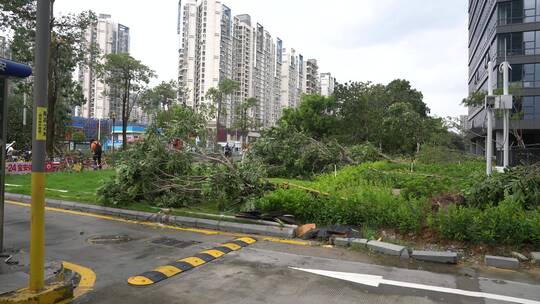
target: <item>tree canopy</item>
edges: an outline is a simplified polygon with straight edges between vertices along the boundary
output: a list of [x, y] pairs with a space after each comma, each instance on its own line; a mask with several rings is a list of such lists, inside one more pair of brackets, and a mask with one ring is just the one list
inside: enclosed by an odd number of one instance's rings
[[[51, 35], [49, 49], [48, 94], [47, 137], [47, 154], [52, 157], [57, 139], [65, 130], [72, 108], [83, 104], [85, 100], [79, 83], [73, 80], [73, 74], [76, 68], [91, 65], [98, 51], [96, 46], [89, 44], [85, 36], [87, 29], [97, 21], [96, 15], [91, 10], [77, 14], [71, 14], [60, 16], [52, 16], [50, 21]], [[0, 30], [6, 30], [11, 33], [10, 49], [14, 60], [32, 65], [34, 59], [37, 0], [0, 0]], [[21, 94], [26, 93], [31, 95], [32, 91], [32, 79], [19, 83], [17, 92]], [[50, 0], [53, 8], [54, 1]]]
[[126, 53], [110, 54], [105, 56], [105, 63], [98, 65], [97, 69], [100, 76], [109, 87], [107, 95], [112, 98], [116, 98], [120, 99], [122, 107], [122, 114], [121, 112], [122, 124], [123, 150], [127, 148], [127, 127], [131, 112], [139, 96], [144, 90], [145, 85], [147, 85], [151, 78], [155, 77], [154, 71], [140, 61], [132, 57]]

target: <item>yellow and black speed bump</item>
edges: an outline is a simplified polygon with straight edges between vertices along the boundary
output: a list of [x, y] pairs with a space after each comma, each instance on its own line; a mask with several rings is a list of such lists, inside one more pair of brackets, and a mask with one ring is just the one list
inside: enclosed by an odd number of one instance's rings
[[256, 239], [248, 237], [243, 237], [224, 244], [220, 246], [207, 250], [201, 252], [191, 257], [184, 258], [170, 263], [164, 266], [158, 267], [151, 271], [143, 273], [139, 275], [128, 278], [128, 282], [130, 285], [141, 286], [151, 285], [183, 272], [187, 271], [219, 258], [231, 252], [239, 250], [244, 247], [246, 247], [256, 242]]

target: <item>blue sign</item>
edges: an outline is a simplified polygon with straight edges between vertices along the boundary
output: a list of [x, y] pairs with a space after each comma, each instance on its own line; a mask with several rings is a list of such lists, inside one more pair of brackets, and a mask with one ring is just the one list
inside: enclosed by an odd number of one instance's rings
[[24, 78], [28, 77], [32, 74], [32, 70], [29, 66], [9, 60], [8, 59], [0, 58], [0, 75], [4, 76]]

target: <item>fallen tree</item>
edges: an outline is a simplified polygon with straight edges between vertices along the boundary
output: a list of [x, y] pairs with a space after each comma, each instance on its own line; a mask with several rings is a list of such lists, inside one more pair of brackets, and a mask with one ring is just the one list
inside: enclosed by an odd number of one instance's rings
[[220, 209], [235, 208], [245, 203], [254, 196], [260, 195], [267, 186], [261, 177], [265, 175], [264, 170], [254, 162], [244, 163], [235, 163], [220, 153], [209, 153], [195, 143], [194, 136], [203, 136], [205, 131], [204, 117], [188, 108], [176, 107], [170, 111], [159, 116], [156, 123], [148, 130], [144, 141], [136, 144], [122, 154], [118, 163], [116, 176], [97, 191], [101, 202], [107, 204], [120, 204], [125, 205], [137, 202], [146, 202], [158, 207], [186, 207], [204, 203], [216, 203]]

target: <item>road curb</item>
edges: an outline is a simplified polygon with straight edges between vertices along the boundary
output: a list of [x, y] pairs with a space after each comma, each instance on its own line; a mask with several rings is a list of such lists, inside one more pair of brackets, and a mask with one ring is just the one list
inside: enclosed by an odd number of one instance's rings
[[413, 259], [424, 261], [436, 263], [449, 264], [457, 264], [458, 260], [458, 256], [457, 253], [448, 251], [429, 251], [413, 250], [412, 255]]
[[488, 266], [504, 269], [508, 269], [513, 270], [519, 269], [520, 264], [518, 259], [514, 258], [510, 258], [498, 256], [485, 255], [485, 264]]
[[[120, 209], [94, 205], [78, 203], [54, 199], [46, 199], [46, 206], [49, 207], [109, 216], [119, 217], [133, 220], [153, 222], [173, 224], [186, 227], [196, 228], [247, 234], [252, 234], [276, 237], [290, 239], [295, 237], [295, 229], [288, 227], [267, 226], [261, 225], [247, 224], [231, 222], [171, 215]], [[31, 197], [27, 195], [6, 193], [5, 199], [19, 202], [30, 203]]]
[[372, 250], [375, 251], [389, 255], [396, 256], [401, 256], [403, 252], [404, 251], [408, 249], [406, 247], [390, 243], [388, 243], [377, 241], [370, 241], [368, 242], [367, 243], [367, 247]]

